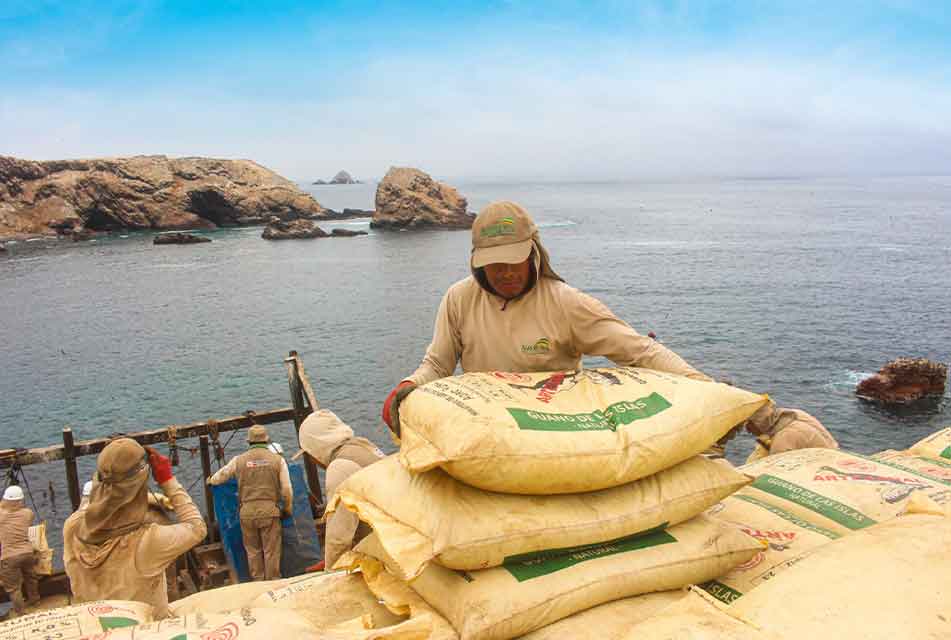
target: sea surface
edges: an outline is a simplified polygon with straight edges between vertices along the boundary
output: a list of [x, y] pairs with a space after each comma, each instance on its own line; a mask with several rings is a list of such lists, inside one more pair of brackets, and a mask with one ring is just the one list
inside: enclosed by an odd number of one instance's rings
[[[82, 243], [43, 241], [10, 243], [0, 265], [0, 448], [60, 444], [62, 427], [71, 425], [78, 440], [290, 406], [283, 359], [292, 348], [301, 354], [321, 405], [338, 413], [360, 434], [393, 451], [378, 414], [389, 389], [417, 366], [430, 339], [435, 312], [446, 287], [468, 274], [469, 232], [461, 231], [375, 233], [360, 237], [278, 242], [263, 241], [260, 227], [211, 231], [212, 244], [153, 247], [151, 233], [126, 233]], [[640, 332], [654, 331], [667, 346], [710, 375], [771, 396], [782, 406], [801, 408], [819, 417], [846, 449], [867, 453], [906, 446], [951, 422], [948, 398], [902, 412], [885, 410], [855, 398], [854, 384], [896, 356], [913, 356], [951, 362], [951, 176], [852, 180], [788, 179], [650, 183], [456, 184], [475, 211], [497, 198], [518, 201], [534, 215], [556, 270], [571, 284], [599, 298]], [[69, 509], [61, 463], [26, 468], [27, 481], [41, 517], [51, 520], [53, 543]], [[326, 207], [372, 209], [375, 185], [302, 186]], [[198, 458], [183, 450], [177, 474], [200, 496]], [[753, 445], [749, 436], [731, 442], [729, 457], [740, 463]], [[273, 437], [295, 452], [292, 424], [274, 426]], [[367, 219], [327, 224], [328, 228], [368, 229]], [[81, 481], [93, 473], [94, 458], [81, 460]], [[239, 435], [229, 448], [229, 456], [244, 448]]]

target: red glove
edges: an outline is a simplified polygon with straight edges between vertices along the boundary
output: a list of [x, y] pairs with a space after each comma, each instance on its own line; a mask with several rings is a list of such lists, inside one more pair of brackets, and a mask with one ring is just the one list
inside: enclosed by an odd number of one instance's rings
[[149, 458], [149, 462], [154, 480], [160, 485], [173, 478], [171, 462], [168, 457], [161, 454], [150, 446], [146, 448]]
[[403, 381], [395, 388], [390, 393], [384, 402], [382, 410], [382, 419], [393, 432], [399, 437], [400, 433], [398, 410], [399, 403], [409, 394], [409, 392], [416, 388], [416, 384], [410, 381]]

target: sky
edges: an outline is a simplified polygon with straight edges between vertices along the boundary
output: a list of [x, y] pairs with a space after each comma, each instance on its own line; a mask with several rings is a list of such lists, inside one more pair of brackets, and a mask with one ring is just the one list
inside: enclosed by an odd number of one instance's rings
[[951, 174], [951, 10], [947, 2], [887, 1], [655, 1], [335, 2], [275, 0], [132, 1], [96, 0], [0, 0], [0, 154], [38, 160], [155, 154], [252, 159], [294, 180], [327, 179], [343, 168], [361, 179], [380, 178], [391, 165], [418, 167], [438, 177], [475, 180], [616, 180], [760, 177]]

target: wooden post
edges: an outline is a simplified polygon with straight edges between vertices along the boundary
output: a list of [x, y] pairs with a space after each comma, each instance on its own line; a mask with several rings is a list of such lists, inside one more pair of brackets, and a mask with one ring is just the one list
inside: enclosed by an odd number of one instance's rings
[[208, 527], [208, 542], [215, 542], [218, 538], [217, 528], [212, 489], [206, 482], [211, 475], [211, 465], [210, 456], [209, 439], [207, 435], [201, 435], [199, 439], [204, 493], [206, 510], [206, 520]]
[[74, 443], [73, 433], [70, 427], [64, 427], [62, 432], [64, 448], [64, 457], [69, 495], [73, 512], [79, 508], [81, 498]]
[[[294, 411], [294, 424], [299, 443], [299, 433], [302, 422], [309, 412], [305, 407], [301, 381], [298, 372], [296, 351], [290, 351], [288, 356], [284, 361], [287, 369], [289, 388]], [[325, 503], [316, 466], [311, 457], [305, 454], [304, 459], [305, 470], [309, 490], [313, 497], [319, 502], [319, 506], [315, 506], [312, 499], [311, 502], [314, 518], [322, 516]]]

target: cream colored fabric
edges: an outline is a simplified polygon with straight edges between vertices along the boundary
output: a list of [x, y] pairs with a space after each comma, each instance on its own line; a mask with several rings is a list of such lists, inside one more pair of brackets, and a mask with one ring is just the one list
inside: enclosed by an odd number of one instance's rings
[[91, 545], [100, 545], [134, 531], [142, 526], [147, 509], [148, 482], [150, 471], [145, 450], [134, 439], [120, 438], [111, 442], [102, 450], [97, 459], [96, 481], [93, 485], [89, 506], [84, 510], [77, 524], [76, 536]]
[[[630, 628], [626, 634], [622, 636], [623, 640], [814, 640], [858, 638], [854, 635], [836, 636], [831, 635], [803, 636], [783, 633], [778, 635], [756, 629], [733, 617], [729, 613], [701, 595], [691, 590], [684, 598], [657, 613], [645, 621]], [[769, 607], [772, 611], [778, 605], [773, 602]]]
[[951, 460], [951, 426], [934, 433], [919, 441], [910, 447], [909, 452], [916, 455]]
[[730, 614], [762, 630], [791, 638], [862, 638], [866, 640], [893, 640], [897, 638], [951, 638], [951, 517], [929, 515], [907, 515], [893, 521], [868, 528], [826, 545], [773, 580], [752, 591], [729, 608]]
[[439, 466], [459, 481], [490, 491], [543, 495], [591, 491], [623, 484], [655, 473], [703, 452], [765, 403], [768, 397], [723, 384], [695, 380], [649, 369], [622, 367], [546, 373], [472, 373], [434, 381], [410, 393], [400, 407], [402, 431], [400, 462], [415, 474]]
[[136, 625], [152, 620], [152, 606], [138, 602], [102, 601], [39, 611], [0, 624], [0, 640], [49, 640], [53, 639], [70, 640], [88, 636], [97, 636], [105, 631], [119, 626]]
[[771, 403], [752, 416], [746, 423], [751, 431], [768, 439], [770, 455], [798, 449], [813, 448], [822, 448], [839, 449], [838, 443], [825, 427], [813, 416], [803, 411], [797, 409], [777, 408]]
[[[487, 492], [462, 484], [439, 469], [414, 475], [404, 469], [395, 454], [349, 478], [332, 496], [328, 509], [333, 519], [352, 510], [371, 526], [392, 561], [397, 577], [407, 581], [417, 577], [431, 560], [454, 569], [476, 570], [501, 565], [507, 557], [549, 549], [572, 547], [619, 538], [666, 524], [673, 525], [687, 520], [750, 482], [745, 476], [729, 467], [698, 456], [646, 478], [613, 488], [594, 492], [541, 497]], [[328, 550], [331, 536], [328, 524]]]
[[[522, 640], [620, 640], [626, 637], [631, 627], [652, 617], [685, 597], [686, 591], [674, 590], [640, 595], [609, 602], [575, 614], [522, 636]], [[641, 640], [650, 636], [644, 636]]]
[[354, 431], [334, 413], [324, 408], [310, 414], [301, 425], [299, 432], [299, 438], [300, 446], [322, 466], [326, 468], [331, 462], [331, 454], [348, 439], [354, 436]]
[[241, 583], [198, 592], [169, 604], [169, 616], [176, 617], [196, 613], [221, 613], [247, 606], [260, 595], [270, 590], [277, 589], [290, 583], [294, 578], [269, 581], [257, 581]]
[[282, 551], [282, 530], [280, 518], [274, 518], [262, 517], [260, 518], [241, 518], [240, 523], [242, 534], [242, 539], [247, 555], [249, 574], [253, 580], [278, 580], [281, 576], [280, 566]]
[[0, 559], [6, 559], [32, 553], [34, 549], [29, 539], [29, 529], [35, 518], [33, 511], [25, 507], [22, 500], [1, 500], [0, 505], [0, 544], [2, 548], [0, 552]]
[[603, 356], [622, 366], [639, 366], [705, 380], [710, 379], [693, 368], [675, 353], [653, 339], [639, 334], [612, 313], [603, 303], [554, 278], [540, 277], [530, 291], [517, 299], [507, 301], [484, 290], [473, 276], [451, 286], [443, 298], [436, 315], [433, 337], [419, 368], [406, 379], [420, 385], [454, 374], [458, 363], [464, 372], [506, 371], [515, 372], [566, 371], [580, 368], [582, 355]]
[[[506, 640], [542, 627], [578, 612], [608, 601], [649, 592], [677, 589], [692, 583], [706, 581], [749, 559], [761, 546], [759, 542], [734, 528], [699, 517], [665, 531], [572, 550], [561, 549], [532, 555], [500, 567], [474, 572], [457, 572], [432, 564], [409, 586], [449, 621], [463, 640]], [[340, 562], [359, 561], [359, 554], [369, 555], [392, 567], [376, 537], [372, 534]]]
[[[81, 602], [105, 599], [129, 599], [153, 605], [155, 617], [165, 617], [168, 608], [165, 568], [180, 555], [200, 542], [206, 536], [206, 525], [198, 509], [176, 479], [172, 478], [159, 487], [171, 502], [178, 519], [178, 524], [164, 526], [145, 524], [127, 534], [110, 539], [100, 545], [90, 544], [79, 538], [79, 530], [83, 518], [95, 505], [97, 492], [94, 488], [93, 503], [86, 511], [77, 511], [67, 519], [63, 531], [65, 567], [76, 599]], [[147, 499], [143, 493], [142, 502], [147, 506]]]
[[[329, 505], [326, 514], [325, 545], [324, 555], [325, 565], [328, 569], [332, 568], [342, 554], [352, 549], [355, 535], [359, 526], [360, 521], [356, 513], [346, 509], [332, 509]], [[327, 485], [327, 494], [330, 504], [335, 504], [335, 495], [343, 482], [361, 469], [360, 465], [350, 460], [342, 459], [333, 461], [327, 469], [326, 477]]]
[[95, 636], [97, 640], [315, 640], [319, 637], [313, 628], [301, 615], [293, 611], [276, 611], [265, 609], [237, 608], [229, 613], [197, 613], [175, 618], [170, 618], [147, 623], [133, 627], [117, 629]]
[[249, 606], [256, 608], [291, 610], [305, 617], [315, 630], [324, 630], [354, 618], [370, 617], [375, 627], [389, 626], [401, 622], [400, 617], [390, 612], [368, 588], [361, 574], [339, 572], [305, 576], [295, 580], [291, 583], [268, 590], [253, 600]]
[[832, 449], [803, 449], [770, 456], [739, 469], [756, 479], [737, 494], [749, 496], [765, 504], [776, 507], [821, 528], [841, 534], [847, 534], [893, 518], [903, 512], [910, 497], [919, 491], [941, 504], [951, 501], [951, 470], [935, 464], [933, 460], [924, 461], [918, 466], [913, 460], [882, 460]]
[[[749, 535], [758, 539], [764, 544], [764, 548], [748, 561], [702, 586], [713, 596], [723, 602], [729, 604], [760, 585], [781, 577], [783, 571], [799, 562], [821, 547], [842, 537], [843, 533], [814, 523], [771, 502], [755, 490], [742, 490], [709, 509], [706, 513], [709, 517], [735, 525]], [[818, 516], [815, 520], [825, 520]]]

